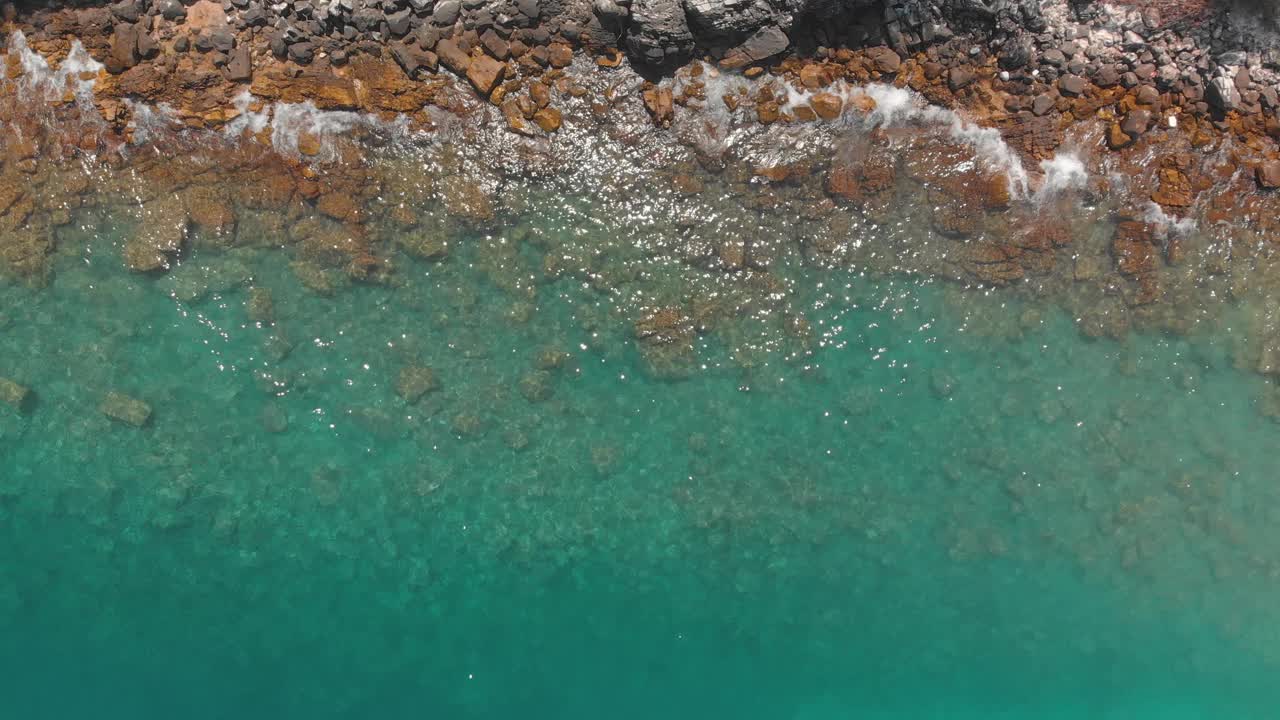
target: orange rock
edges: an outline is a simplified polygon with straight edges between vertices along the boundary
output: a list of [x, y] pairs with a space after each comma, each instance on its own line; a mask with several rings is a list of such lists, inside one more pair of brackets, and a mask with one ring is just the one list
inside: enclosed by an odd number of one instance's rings
[[544, 131], [549, 133], [557, 131], [561, 127], [562, 119], [561, 113], [558, 109], [551, 107], [546, 107], [536, 111], [533, 116], [533, 121]]
[[548, 49], [548, 61], [553, 68], [562, 68], [566, 67], [572, 62], [573, 54], [572, 48], [568, 45], [564, 43], [552, 43]]
[[466, 76], [480, 95], [487, 98], [501, 81], [506, 69], [505, 64], [487, 55], [476, 55], [469, 64], [466, 71]]
[[1133, 138], [1122, 131], [1120, 123], [1114, 122], [1109, 126], [1107, 140], [1108, 146], [1113, 150], [1117, 150], [1128, 146], [1133, 142]]
[[322, 143], [320, 138], [316, 135], [308, 131], [301, 131], [297, 137], [297, 149], [302, 155], [309, 156], [314, 156], [319, 155], [322, 149]]
[[1191, 184], [1186, 174], [1176, 168], [1162, 168], [1159, 172], [1159, 188], [1152, 195], [1152, 200], [1161, 206], [1172, 207], [1189, 207], [1193, 202], [1193, 196]]
[[780, 107], [778, 103], [771, 100], [759, 102], [756, 107], [757, 117], [760, 123], [768, 125], [778, 121], [781, 118]]
[[825, 120], [832, 120], [839, 117], [843, 108], [843, 104], [840, 98], [830, 93], [817, 93], [810, 101], [810, 105], [817, 116]]
[[1115, 259], [1117, 269], [1123, 274], [1132, 277], [1150, 273], [1157, 269], [1157, 261], [1158, 255], [1155, 244], [1152, 227], [1145, 223], [1131, 220], [1121, 222], [1117, 225], [1112, 246], [1112, 252]]
[[656, 125], [669, 128], [674, 118], [674, 107], [671, 89], [666, 87], [651, 86], [642, 91], [642, 99]]
[[801, 68], [799, 75], [802, 85], [809, 89], [817, 89], [825, 86], [830, 83], [830, 78], [824, 66], [814, 63], [810, 63]]

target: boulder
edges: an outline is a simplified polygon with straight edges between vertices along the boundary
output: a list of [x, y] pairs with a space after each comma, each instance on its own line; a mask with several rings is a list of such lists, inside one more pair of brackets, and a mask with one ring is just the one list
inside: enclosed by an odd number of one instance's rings
[[396, 387], [396, 392], [406, 403], [413, 404], [418, 402], [423, 396], [440, 388], [440, 384], [436, 377], [433, 368], [415, 365], [405, 367], [400, 371]]
[[481, 55], [472, 59], [466, 70], [466, 76], [475, 88], [482, 96], [487, 98], [493, 90], [502, 80], [506, 67], [504, 63], [486, 55]]
[[1280, 188], [1280, 160], [1272, 160], [1261, 163], [1256, 169], [1256, 179], [1260, 187], [1268, 190], [1273, 189]]
[[136, 428], [144, 427], [151, 420], [152, 410], [148, 404], [138, 399], [118, 392], [112, 391], [107, 394], [99, 407], [101, 412], [112, 419]]
[[6, 378], [0, 378], [0, 402], [4, 403], [19, 413], [25, 413], [29, 411], [34, 396], [28, 387]]

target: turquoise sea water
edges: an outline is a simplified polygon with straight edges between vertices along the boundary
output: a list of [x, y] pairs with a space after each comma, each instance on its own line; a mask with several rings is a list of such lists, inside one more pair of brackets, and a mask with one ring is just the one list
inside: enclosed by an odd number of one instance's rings
[[[0, 689], [6, 718], [197, 718], [820, 718], [907, 717], [1271, 718], [1280, 713], [1280, 492], [1275, 455], [1280, 429], [1256, 409], [1271, 390], [1259, 376], [1233, 368], [1231, 324], [1188, 338], [1135, 335], [1122, 342], [1085, 340], [1061, 310], [915, 279], [799, 268], [792, 298], [814, 330], [806, 352], [779, 352], [736, 363], [723, 336], [698, 338], [698, 370], [679, 380], [649, 373], [625, 321], [594, 290], [568, 278], [516, 293], [490, 283], [474, 237], [442, 264], [404, 263], [399, 287], [354, 286], [329, 299], [304, 290], [279, 251], [194, 252], [166, 278], [121, 272], [118, 227], [101, 218], [59, 252], [55, 281], [39, 291], [11, 282], [0, 290], [0, 367], [38, 395], [25, 415], [0, 407]], [[109, 390], [144, 399], [155, 413], [141, 430], [107, 419], [97, 407]], [[411, 406], [395, 393], [402, 367], [431, 366], [441, 387]], [[276, 323], [248, 319], [251, 287], [271, 291]]]

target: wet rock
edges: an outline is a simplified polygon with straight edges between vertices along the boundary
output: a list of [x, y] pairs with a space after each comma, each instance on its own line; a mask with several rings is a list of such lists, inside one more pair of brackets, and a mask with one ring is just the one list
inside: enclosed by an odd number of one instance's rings
[[289, 419], [288, 412], [280, 405], [274, 401], [268, 403], [264, 406], [261, 419], [263, 428], [267, 433], [278, 434], [286, 432], [289, 426]]
[[1149, 127], [1152, 117], [1150, 111], [1138, 109], [1128, 113], [1120, 124], [1120, 129], [1128, 136], [1132, 138], [1136, 138], [1146, 133]]
[[973, 83], [976, 78], [974, 71], [970, 67], [961, 66], [951, 68], [948, 72], [948, 85], [953, 92], [959, 91]]
[[550, 107], [546, 107], [536, 111], [533, 115], [533, 120], [543, 131], [548, 133], [557, 131], [560, 127], [562, 122], [562, 116], [558, 109]]
[[674, 117], [674, 103], [671, 89], [669, 87], [651, 86], [642, 91], [642, 98], [645, 106], [653, 119], [654, 123], [660, 127], [670, 127]]
[[418, 402], [423, 396], [440, 388], [440, 384], [433, 369], [429, 367], [413, 365], [405, 367], [400, 371], [396, 386], [396, 392], [406, 403], [413, 404]]
[[1280, 188], [1280, 161], [1274, 160], [1264, 162], [1258, 166], [1255, 173], [1257, 182], [1261, 188], [1268, 189], [1273, 189]]
[[1118, 223], [1112, 243], [1112, 253], [1116, 263], [1116, 267], [1122, 274], [1132, 277], [1151, 273], [1157, 269], [1159, 256], [1152, 227], [1145, 223], [1131, 220]]
[[136, 428], [146, 427], [152, 416], [152, 409], [148, 404], [138, 399], [118, 392], [112, 391], [107, 394], [99, 407], [101, 412], [112, 419]]
[[662, 345], [692, 340], [693, 330], [691, 319], [678, 307], [668, 306], [651, 310], [635, 323], [633, 328], [636, 338], [649, 345]]
[[810, 99], [810, 105], [818, 117], [825, 120], [832, 120], [840, 116], [843, 108], [843, 104], [840, 98], [830, 93], [817, 93]]
[[268, 325], [275, 322], [273, 295], [268, 288], [256, 287], [250, 289], [246, 305], [248, 316], [252, 322]]
[[190, 217], [179, 199], [170, 197], [148, 203], [142, 207], [143, 218], [135, 233], [124, 245], [122, 254], [127, 267], [136, 272], [151, 272], [169, 269], [186, 241]]
[[537, 370], [523, 375], [518, 383], [521, 395], [530, 402], [541, 402], [550, 398], [554, 392], [553, 377], [549, 371], [543, 370]]
[[30, 411], [34, 396], [29, 388], [7, 378], [0, 378], [0, 401], [19, 413], [24, 414]]
[[1041, 94], [1032, 101], [1032, 112], [1039, 117], [1044, 115], [1054, 108], [1055, 104], [1055, 98], [1048, 94]]
[[1116, 122], [1110, 125], [1108, 129], [1107, 138], [1108, 147], [1114, 150], [1118, 150], [1128, 146], [1133, 143], [1134, 137], [1124, 132], [1121, 123]]
[[489, 97], [493, 90], [501, 81], [507, 68], [505, 64], [486, 55], [481, 55], [472, 59], [466, 70], [466, 76], [478, 93], [485, 97]]

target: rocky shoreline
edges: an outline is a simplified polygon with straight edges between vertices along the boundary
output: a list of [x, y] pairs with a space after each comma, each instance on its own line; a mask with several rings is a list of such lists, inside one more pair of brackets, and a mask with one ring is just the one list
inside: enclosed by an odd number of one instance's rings
[[[0, 119], [10, 125], [0, 166], [0, 255], [8, 272], [36, 285], [48, 281], [55, 253], [85, 213], [132, 218], [139, 226], [121, 250], [123, 264], [136, 273], [166, 274], [191, 249], [287, 248], [300, 283], [325, 296], [350, 283], [394, 284], [402, 257], [437, 262], [460, 237], [518, 227], [529, 178], [561, 177], [645, 215], [660, 206], [672, 216], [639, 236], [588, 249], [565, 239], [545, 243], [538, 278], [576, 277], [609, 294], [637, 283], [636, 256], [674, 261], [666, 300], [625, 308], [636, 343], [660, 368], [687, 366], [695, 336], [742, 320], [720, 299], [723, 282], [775, 311], [772, 331], [803, 356], [812, 342], [807, 320], [770, 298], [789, 282], [777, 269], [792, 255], [815, 265], [948, 278], [968, 287], [1010, 286], [1067, 307], [1085, 335], [1123, 338], [1134, 327], [1190, 333], [1206, 317], [1205, 303], [1248, 299], [1262, 309], [1236, 362], [1266, 374], [1280, 374], [1280, 327], [1265, 310], [1280, 279], [1274, 219], [1280, 216], [1277, 84], [1280, 55], [1245, 11], [1180, 6], [1162, 16], [1155, 4], [906, 2], [817, 5], [785, 17], [775, 12], [716, 26], [701, 5], [678, 6], [693, 40], [677, 42], [650, 22], [655, 5], [436, 3], [361, 5], [127, 1], [113, 5], [49, 9], [7, 6]], [[375, 135], [414, 133], [429, 153], [377, 152], [378, 142], [334, 142], [363, 128]], [[528, 281], [496, 258], [495, 285], [522, 294]], [[777, 31], [788, 43], [765, 56], [757, 38]]]
[[[689, 71], [695, 60], [747, 77], [770, 74], [780, 86], [741, 100], [764, 123], [828, 119], [842, 110], [825, 98], [811, 112], [783, 113], [775, 95], [782, 85], [815, 92], [840, 79], [851, 83], [884, 82], [913, 88], [938, 105], [963, 108], [980, 124], [999, 127], [1016, 148], [1035, 158], [1051, 156], [1072, 124], [1095, 119], [1107, 124], [1106, 142], [1113, 150], [1127, 147], [1152, 129], [1181, 127], [1200, 147], [1230, 136], [1273, 156], [1280, 131], [1280, 43], [1273, 43], [1261, 11], [1134, 0], [1117, 3], [1011, 0], [872, 0], [740, 3], [666, 0], [520, 0], [514, 3], [485, 0], [326, 0], [268, 3], [257, 0], [125, 0], [112, 4], [49, 8], [7, 4], [3, 11], [6, 47], [21, 31], [25, 44], [57, 63], [78, 40], [105, 72], [93, 89], [105, 118], [123, 129], [132, 118], [132, 103], [167, 104], [187, 126], [218, 126], [240, 115], [233, 98], [246, 91], [260, 101], [314, 102], [319, 109], [406, 115], [423, 126], [431, 124], [423, 109], [431, 105], [458, 111], [458, 99], [444, 90], [453, 75], [502, 111], [514, 132], [554, 132], [561, 122], [553, 95], [583, 92], [560, 77], [577, 52], [588, 54], [604, 71], [627, 64], [653, 80]], [[660, 126], [691, 97], [672, 97], [661, 83], [643, 88], [643, 99]], [[1263, 187], [1280, 186], [1280, 166], [1259, 156], [1256, 176]]]

